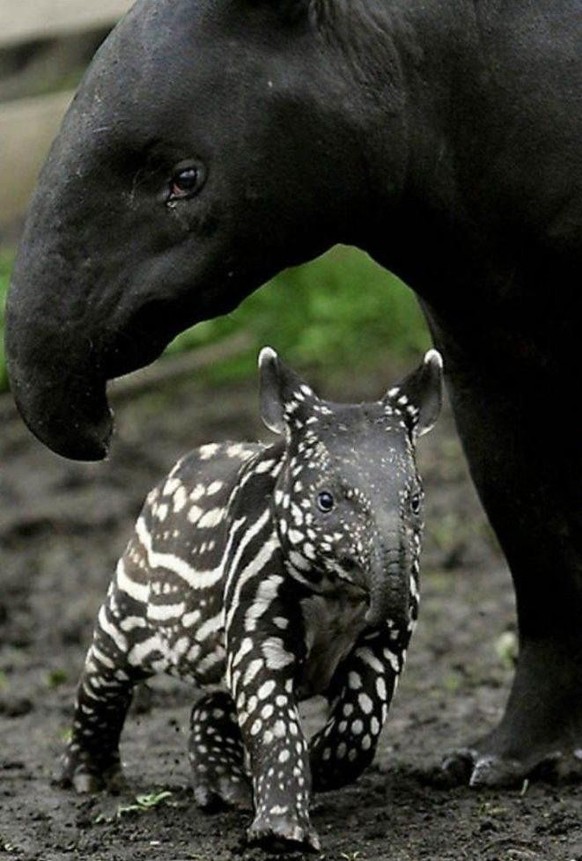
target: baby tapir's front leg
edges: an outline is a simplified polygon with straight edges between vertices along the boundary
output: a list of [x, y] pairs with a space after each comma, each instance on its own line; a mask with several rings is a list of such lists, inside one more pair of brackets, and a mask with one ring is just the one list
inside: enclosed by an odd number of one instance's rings
[[400, 635], [386, 624], [378, 629], [362, 633], [352, 650], [335, 671], [328, 695], [331, 706], [331, 713], [324, 727], [311, 741], [310, 756], [314, 790], [321, 791], [335, 789], [354, 781], [373, 760], [377, 744], [404, 661], [404, 650], [409, 638], [408, 632]]
[[194, 795], [199, 806], [208, 809], [215, 809], [225, 804], [244, 809], [252, 809], [252, 793], [244, 761], [244, 746], [235, 706], [230, 694], [225, 691], [216, 691], [202, 697], [192, 709], [189, 757], [192, 768]]
[[236, 707], [244, 745], [249, 755], [254, 797], [255, 817], [248, 833], [249, 840], [271, 844], [281, 843], [314, 850], [319, 849], [319, 840], [310, 823], [309, 808], [311, 783], [308, 746], [301, 728], [295, 693], [296, 676], [305, 655], [301, 616], [296, 601], [287, 593], [290, 587], [282, 575], [272, 574], [263, 578], [255, 577], [233, 590], [231, 609], [226, 613], [227, 681]]

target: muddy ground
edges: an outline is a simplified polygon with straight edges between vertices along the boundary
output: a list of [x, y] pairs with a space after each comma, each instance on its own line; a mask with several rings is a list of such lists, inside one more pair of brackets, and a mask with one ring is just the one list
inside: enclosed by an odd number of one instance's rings
[[[249, 817], [238, 813], [207, 815], [196, 809], [189, 788], [186, 727], [193, 692], [176, 682], [164, 680], [139, 693], [123, 738], [123, 757], [132, 792], [116, 797], [79, 798], [50, 784], [67, 731], [75, 685], [98, 606], [147, 489], [166, 472], [178, 455], [202, 441], [266, 437], [257, 420], [256, 382], [217, 389], [200, 380], [171, 385], [117, 403], [118, 433], [110, 460], [103, 465], [73, 465], [50, 454], [31, 438], [6, 401], [0, 405], [0, 530], [1, 557], [0, 628], [0, 859], [119, 861], [154, 859], [221, 861], [266, 858], [259, 850], [245, 848], [244, 833]], [[492, 727], [500, 715], [510, 683], [514, 607], [509, 577], [467, 477], [450, 417], [446, 414], [435, 431], [421, 441], [421, 459], [428, 499], [421, 618], [403, 679], [394, 701], [375, 764], [356, 785], [314, 799], [313, 821], [322, 839], [322, 857], [328, 861], [442, 859], [578, 861], [582, 860], [581, 786], [525, 785], [519, 790], [499, 792], [439, 788], [432, 773], [446, 750], [469, 742]], [[322, 384], [325, 394], [343, 399], [376, 396], [394, 379], [391, 368], [349, 385]], [[307, 723], [315, 720], [318, 705], [307, 709]], [[152, 805], [135, 801], [142, 794]]]

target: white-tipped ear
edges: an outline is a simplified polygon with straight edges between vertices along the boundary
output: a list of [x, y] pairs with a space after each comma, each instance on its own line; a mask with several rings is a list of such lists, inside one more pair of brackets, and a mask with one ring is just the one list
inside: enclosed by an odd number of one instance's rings
[[264, 347], [259, 354], [258, 361], [260, 380], [260, 399], [261, 417], [266, 427], [275, 433], [282, 434], [284, 430], [284, 405], [281, 398], [279, 371], [280, 362], [277, 353], [270, 347]]
[[420, 436], [431, 430], [436, 422], [442, 408], [443, 388], [443, 360], [441, 355], [434, 347], [425, 354], [423, 364], [419, 370], [420, 376], [418, 381], [419, 385], [419, 414], [416, 427], [416, 433]]
[[407, 414], [411, 423], [412, 432], [417, 436], [421, 436], [431, 430], [439, 415], [442, 405], [442, 394], [443, 362], [441, 354], [436, 349], [431, 349], [425, 354], [423, 363], [397, 386], [389, 390], [384, 400], [388, 404], [394, 404]]

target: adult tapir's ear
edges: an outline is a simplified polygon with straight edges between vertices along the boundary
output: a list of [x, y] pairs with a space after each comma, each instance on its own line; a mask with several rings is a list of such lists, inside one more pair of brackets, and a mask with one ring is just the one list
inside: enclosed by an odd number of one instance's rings
[[265, 425], [275, 433], [284, 433], [286, 427], [296, 412], [307, 402], [316, 401], [317, 397], [308, 385], [291, 369], [286, 366], [279, 358], [276, 352], [271, 347], [264, 347], [259, 354], [260, 391], [261, 416]]
[[409, 421], [412, 430], [415, 435], [420, 436], [432, 429], [439, 415], [442, 404], [442, 395], [443, 361], [440, 353], [434, 349], [430, 349], [425, 355], [423, 363], [397, 386], [390, 389], [383, 400], [388, 409], [394, 408], [404, 413]]

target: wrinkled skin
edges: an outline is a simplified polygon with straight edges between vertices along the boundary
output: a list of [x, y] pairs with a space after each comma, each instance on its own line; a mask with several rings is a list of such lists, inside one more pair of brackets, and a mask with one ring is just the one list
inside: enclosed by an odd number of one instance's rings
[[[580, 115], [582, 22], [578, 0], [515, 3], [421, 0], [141, 0], [99, 52], [56, 141], [33, 200], [10, 295], [7, 338], [12, 386], [25, 420], [43, 441], [65, 456], [92, 459], [105, 455], [111, 428], [104, 382], [153, 360], [173, 334], [198, 321], [225, 312], [281, 268], [309, 258], [338, 241], [359, 245], [406, 280], [421, 298], [436, 344], [444, 355], [450, 396], [475, 483], [509, 562], [516, 590], [521, 651], [514, 684], [502, 722], [490, 736], [445, 761], [447, 775], [479, 785], [515, 783], [550, 768], [564, 774], [579, 770], [582, 745], [582, 441], [567, 419], [582, 371], [579, 343], [582, 240], [582, 120]], [[197, 166], [194, 187], [183, 197], [183, 166]]]

